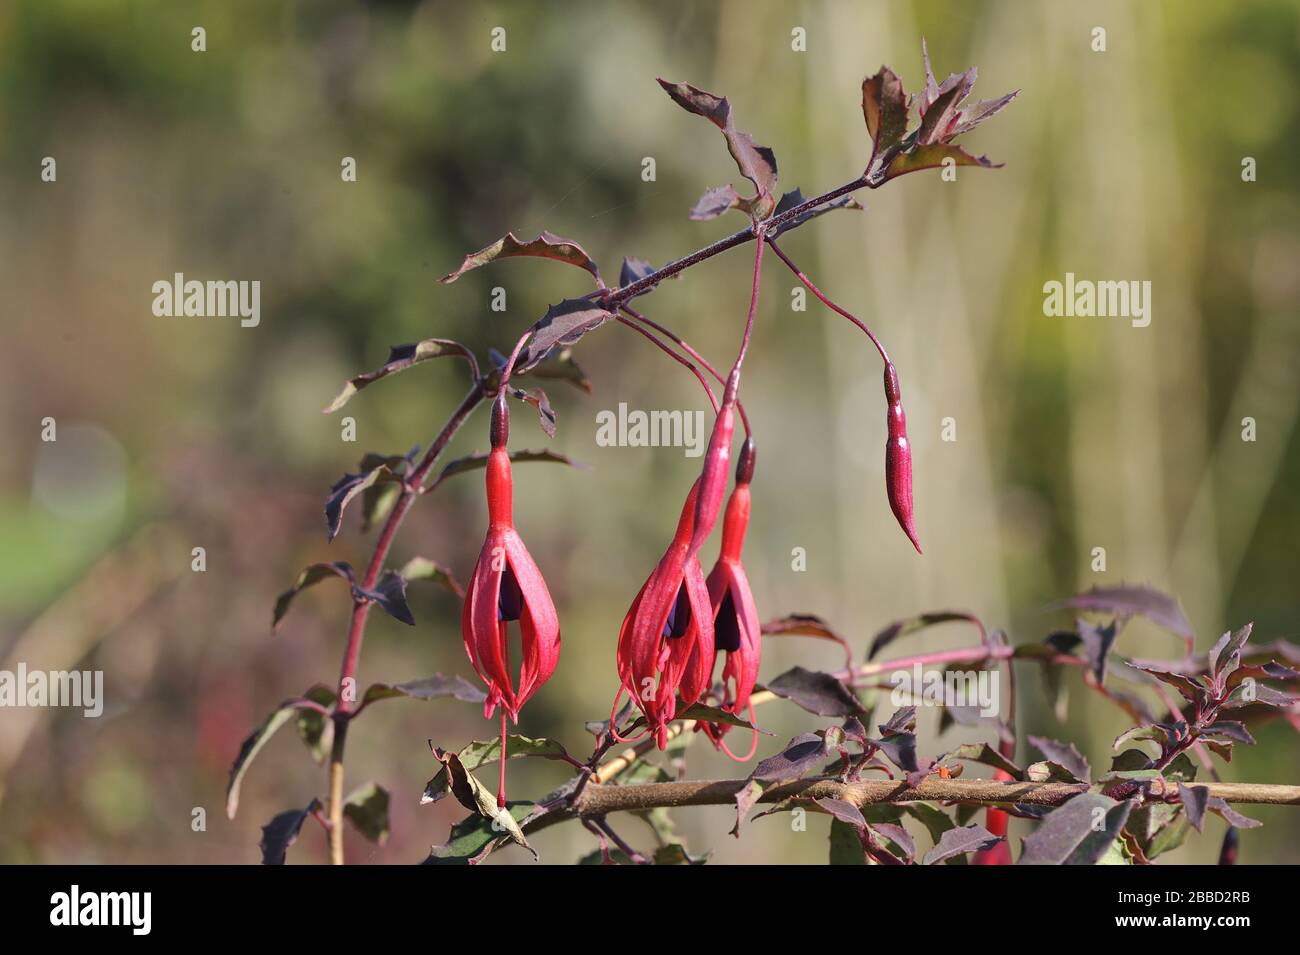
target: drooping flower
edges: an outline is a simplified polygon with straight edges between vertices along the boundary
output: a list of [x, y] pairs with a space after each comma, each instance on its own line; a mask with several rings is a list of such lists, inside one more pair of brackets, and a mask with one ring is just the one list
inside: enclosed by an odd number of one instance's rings
[[[558, 661], [561, 639], [557, 613], [542, 575], [512, 524], [512, 468], [506, 447], [508, 416], [503, 395], [493, 407], [491, 448], [486, 473], [489, 525], [484, 544], [466, 590], [462, 616], [462, 636], [472, 665], [489, 689], [483, 712], [490, 719], [498, 704], [516, 724], [521, 707], [552, 674]], [[512, 661], [510, 643], [512, 624], [518, 633], [518, 657]]]
[[707, 691], [711, 677], [714, 650], [713, 615], [703, 571], [691, 547], [700, 481], [696, 480], [686, 500], [673, 541], [633, 601], [621, 628], [617, 651], [617, 665], [620, 682], [644, 716], [661, 750], [667, 746], [667, 725], [676, 715], [678, 693], [684, 705], [693, 703]]
[[[721, 548], [718, 560], [706, 580], [714, 616], [714, 652], [726, 654], [722, 675], [722, 709], [737, 715], [747, 710], [757, 677], [761, 655], [761, 628], [752, 593], [742, 561], [742, 550], [751, 508], [750, 490], [755, 460], [755, 450], [752, 438], [747, 438], [740, 453], [736, 474], [736, 483], [725, 511]], [[731, 727], [727, 724], [701, 723], [703, 730], [717, 746], [722, 746], [722, 737]]]

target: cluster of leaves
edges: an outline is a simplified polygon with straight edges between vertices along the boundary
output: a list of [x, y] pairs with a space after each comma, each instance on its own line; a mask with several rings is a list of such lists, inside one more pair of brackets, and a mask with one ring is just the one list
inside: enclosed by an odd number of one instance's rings
[[[736, 836], [749, 820], [796, 810], [830, 816], [830, 861], [847, 864], [960, 864], [1002, 840], [972, 820], [979, 804], [940, 804], [917, 793], [930, 780], [953, 780], [973, 763], [1021, 783], [1064, 785], [1069, 798], [1058, 806], [1015, 800], [1000, 805], [1007, 813], [1037, 822], [1020, 853], [1020, 863], [1148, 862], [1177, 845], [1213, 811], [1238, 828], [1255, 824], [1198, 784], [1190, 754], [1207, 750], [1229, 761], [1234, 745], [1254, 742], [1245, 723], [1283, 712], [1298, 725], [1293, 698], [1261, 681], [1296, 682], [1298, 652], [1291, 645], [1249, 646], [1250, 627], [1224, 636], [1203, 659], [1192, 655], [1193, 633], [1176, 602], [1147, 588], [1096, 589], [1064, 603], [1081, 614], [1073, 628], [1015, 648], [969, 613], [943, 611], [896, 622], [874, 636], [863, 664], [854, 665], [851, 644], [817, 616], [796, 613], [764, 624], [765, 637], [803, 636], [836, 642], [845, 652], [845, 668], [833, 673], [793, 667], [757, 691], [838, 723], [799, 735], [735, 785]], [[523, 240], [511, 233], [465, 258], [443, 283], [498, 260], [527, 256], [563, 262], [589, 273], [595, 291], [552, 305], [520, 341], [511, 375], [561, 381], [588, 392], [592, 386], [570, 350], [583, 336], [611, 321], [626, 303], [722, 247], [764, 234], [772, 237], [830, 211], [862, 208], [848, 193], [861, 186], [875, 188], [903, 174], [947, 164], [993, 166], [952, 142], [1006, 106], [1017, 93], [966, 105], [975, 80], [975, 69], [937, 81], [925, 50], [925, 85], [910, 96], [888, 66], [862, 82], [862, 110], [872, 149], [860, 178], [818, 200], [805, 200], [799, 188], [778, 195], [776, 154], [739, 129], [728, 99], [685, 83], [659, 82], [676, 104], [716, 126], [748, 187], [742, 195], [732, 183], [707, 190], [689, 215], [707, 221], [735, 209], [750, 218], [750, 229], [659, 270], [635, 256], [623, 259], [618, 288], [608, 288], [596, 263], [579, 244], [548, 232]], [[981, 642], [951, 667], [1013, 667], [1015, 660], [1038, 663], [1057, 714], [1063, 716], [1069, 669], [1126, 711], [1136, 725], [1118, 738], [1110, 771], [1094, 781], [1088, 760], [1071, 744], [1032, 735], [1028, 741], [1043, 758], [1022, 767], [1015, 762], [1014, 691], [1005, 719], [985, 716], [973, 707], [943, 706], [939, 733], [954, 725], [989, 729], [994, 743], [964, 743], [933, 757], [919, 755], [914, 704], [899, 708], [870, 732], [881, 677], [905, 661], [875, 662], [885, 647], [926, 628], [952, 621], [975, 626]], [[626, 708], [615, 720], [588, 724], [595, 746], [581, 761], [555, 740], [508, 736], [507, 758], [541, 758], [577, 771], [538, 802], [519, 801], [502, 808], [475, 773], [503, 758], [499, 739], [445, 749], [429, 743], [438, 768], [420, 798], [425, 804], [451, 797], [470, 813], [428, 857], [429, 864], [475, 864], [505, 845], [531, 848], [526, 834], [577, 815], [586, 786], [657, 785], [680, 780], [697, 723], [723, 723], [757, 733], [752, 723], [705, 702], [681, 709], [667, 751], [655, 757], [646, 745], [607, 761], [616, 740], [642, 725]], [[479, 453], [448, 463], [430, 482], [416, 448], [405, 454], [369, 453], [330, 489], [324, 508], [328, 538], [335, 539], [350, 504], [359, 499], [363, 531], [393, 515], [396, 500], [431, 492], [450, 478], [485, 466], [487, 456]], [[272, 627], [278, 627], [299, 592], [331, 577], [346, 581], [354, 608], [374, 604], [408, 625], [415, 621], [405, 594], [409, 580], [431, 580], [461, 598], [462, 588], [441, 564], [419, 557], [360, 580], [347, 562], [312, 564], [276, 602]], [[319, 684], [279, 706], [246, 740], [232, 767], [227, 797], [228, 814], [237, 810], [241, 782], [255, 756], [278, 729], [292, 720], [312, 756], [321, 762], [329, 751], [339, 704], [334, 690]], [[473, 352], [456, 342], [434, 338], [393, 348], [383, 366], [349, 379], [325, 412], [337, 411], [368, 385], [436, 357], [464, 359], [483, 395], [495, 394], [508, 360], [495, 351], [484, 375]], [[649, 807], [635, 813], [652, 832], [656, 847], [648, 859], [621, 841], [603, 819], [583, 819], [598, 841], [581, 863], [700, 864], [708, 855], [689, 852], [667, 808]], [[1142, 615], [1184, 639], [1184, 655], [1172, 665], [1122, 659], [1114, 650], [1127, 620]], [[437, 676], [402, 684], [374, 684], [343, 714], [352, 719], [375, 701], [399, 697], [483, 702], [484, 692], [457, 676]], [[388, 836], [389, 793], [371, 781], [347, 797], [343, 816], [365, 837], [380, 843]], [[319, 800], [277, 815], [263, 830], [263, 861], [281, 863], [307, 818], [321, 818]], [[1115, 678], [1149, 688], [1171, 686], [1186, 703], [1161, 720], [1140, 694], [1114, 687]], [[556, 416], [544, 389], [513, 386], [508, 393], [536, 408], [543, 431], [553, 435]], [[869, 772], [890, 783], [890, 801], [848, 798]], [[511, 460], [575, 463], [551, 451], [514, 451]], [[906, 820], [921, 824], [933, 846], [921, 853]], [[820, 790], [802, 785], [821, 781], [840, 787]]]

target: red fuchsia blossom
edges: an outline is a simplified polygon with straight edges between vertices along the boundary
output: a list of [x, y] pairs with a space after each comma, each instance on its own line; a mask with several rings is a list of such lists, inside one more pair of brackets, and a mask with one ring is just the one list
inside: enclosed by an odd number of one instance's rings
[[693, 703], [707, 691], [711, 678], [714, 649], [713, 615], [703, 571], [691, 547], [700, 483], [698, 479], [686, 500], [673, 541], [633, 601], [621, 627], [617, 651], [617, 666], [621, 686], [619, 698], [625, 689], [643, 714], [660, 750], [667, 746], [667, 725], [676, 715], [678, 693], [684, 705]]
[[[722, 677], [722, 709], [737, 715], [750, 707], [750, 697], [757, 678], [761, 654], [761, 627], [751, 590], [741, 558], [751, 508], [750, 489], [755, 461], [755, 448], [752, 438], [747, 438], [740, 453], [736, 474], [736, 483], [725, 512], [721, 548], [718, 560], [706, 580], [714, 616], [714, 652], [726, 654]], [[727, 749], [722, 739], [731, 727], [727, 724], [700, 723], [703, 730], [718, 747]]]
[[[490, 719], [499, 703], [502, 707], [503, 732], [506, 714], [516, 724], [523, 704], [552, 674], [558, 661], [561, 639], [557, 613], [542, 575], [512, 524], [512, 468], [506, 447], [509, 415], [502, 395], [493, 407], [490, 451], [486, 472], [489, 525], [484, 544], [466, 590], [462, 616], [462, 634], [470, 661], [489, 689], [484, 708], [485, 717]], [[517, 625], [520, 651], [513, 667], [517, 667], [518, 683], [511, 675], [510, 624]]]

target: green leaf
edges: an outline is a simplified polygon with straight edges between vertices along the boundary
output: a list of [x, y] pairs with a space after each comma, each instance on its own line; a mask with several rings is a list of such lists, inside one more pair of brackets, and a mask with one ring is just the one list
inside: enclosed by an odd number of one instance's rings
[[464, 593], [463, 587], [451, 576], [450, 572], [433, 561], [423, 557], [418, 556], [412, 558], [404, 565], [399, 573], [402, 578], [408, 582], [416, 580], [428, 580], [442, 587], [457, 597], [463, 599]]
[[727, 724], [734, 727], [738, 727], [757, 731], [766, 735], [774, 735], [766, 731], [762, 730], [743, 718], [720, 708], [700, 703], [694, 703], [676, 714], [675, 719]]
[[470, 350], [458, 342], [443, 339], [429, 338], [416, 343], [390, 347], [389, 357], [383, 365], [373, 371], [360, 374], [348, 380], [341, 391], [322, 412], [329, 414], [340, 409], [358, 392], [376, 381], [425, 361], [439, 357], [452, 356], [464, 358], [473, 366], [474, 356]]
[[[476, 865], [493, 850], [512, 837], [492, 821], [473, 814], [452, 826], [446, 845], [433, 847], [424, 865]], [[507, 805], [507, 811], [517, 828], [537, 810], [536, 805], [527, 801]]]
[[681, 843], [671, 843], [662, 846], [654, 852], [653, 861], [655, 865], [702, 865], [706, 863], [711, 853], [706, 853], [702, 855], [692, 855]]
[[521, 241], [510, 231], [503, 238], [476, 252], [467, 255], [459, 268], [441, 278], [439, 283], [450, 284], [467, 272], [500, 259], [514, 257], [542, 257], [562, 262], [587, 270], [600, 283], [599, 271], [596, 264], [578, 243], [560, 237], [548, 231], [542, 231], [535, 239]]
[[471, 773], [467, 771], [456, 754], [448, 753], [440, 749], [434, 749], [434, 755], [442, 763], [449, 777], [450, 790], [461, 805], [482, 817], [494, 830], [530, 852], [536, 861], [538, 855], [527, 841], [518, 822], [508, 808], [499, 808], [495, 795]]
[[832, 817], [829, 834], [829, 865], [867, 865], [866, 856], [857, 827]]
[[[300, 737], [317, 763], [323, 762], [331, 747], [333, 736], [333, 720], [326, 715], [314, 709], [304, 707], [296, 710], [296, 725]], [[303, 694], [304, 698], [330, 710], [334, 705], [336, 698], [334, 690], [322, 684], [317, 684], [309, 689]]]
[[382, 683], [373, 684], [363, 693], [362, 706], [385, 699], [403, 697], [421, 700], [427, 700], [450, 696], [465, 702], [482, 703], [486, 698], [485, 692], [458, 675], [448, 676], [436, 674], [428, 678], [396, 684]]
[[389, 792], [371, 781], [358, 788], [348, 796], [344, 803], [343, 814], [366, 839], [381, 845], [386, 841], [389, 833]]
[[272, 632], [277, 629], [293, 600], [299, 592], [333, 576], [345, 580], [351, 588], [355, 586], [353, 569], [349, 563], [340, 561], [329, 563], [314, 563], [304, 569], [293, 586], [278, 596], [273, 611]]
[[[561, 759], [567, 756], [565, 748], [558, 742], [543, 738], [531, 738], [512, 734], [508, 736], [507, 758], [539, 757], [551, 759]], [[466, 770], [471, 772], [489, 763], [499, 762], [500, 756], [500, 738], [483, 741], [474, 741], [462, 748], [456, 755]], [[451, 778], [445, 765], [433, 778], [428, 781], [421, 799], [422, 804], [439, 801], [451, 790]]]
[[277, 709], [244, 741], [231, 769], [227, 788], [226, 809], [228, 817], [233, 819], [237, 811], [242, 780], [251, 762], [277, 730], [291, 719], [297, 711], [295, 707], [287, 703]]

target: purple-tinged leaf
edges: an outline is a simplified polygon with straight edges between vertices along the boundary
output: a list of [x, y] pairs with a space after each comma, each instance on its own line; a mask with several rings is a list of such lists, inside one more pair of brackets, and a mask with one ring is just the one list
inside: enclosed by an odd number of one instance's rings
[[1087, 760], [1072, 743], [1064, 743], [1048, 738], [1030, 735], [1027, 740], [1048, 759], [1064, 768], [1080, 781], [1089, 782], [1091, 778], [1091, 768]]
[[841, 646], [845, 654], [846, 665], [852, 665], [852, 651], [846, 639], [833, 631], [829, 625], [818, 616], [804, 613], [793, 613], [784, 617], [766, 621], [761, 626], [762, 635], [766, 637], [787, 635], [808, 636], [833, 641]]
[[822, 810], [836, 819], [852, 826], [860, 832], [867, 825], [866, 821], [858, 807], [846, 801], [831, 797], [814, 798], [813, 802]]
[[878, 73], [864, 80], [862, 86], [862, 109], [868, 133], [873, 145], [871, 160], [868, 164], [867, 173], [871, 172], [871, 165], [886, 151], [900, 144], [906, 134], [909, 111], [909, 98], [904, 91], [902, 81], [888, 66], [882, 66]]
[[321, 808], [319, 799], [314, 799], [305, 809], [289, 810], [278, 814], [263, 828], [260, 845], [263, 865], [285, 865], [287, 849], [295, 842], [306, 819]]
[[[815, 206], [797, 215], [770, 234], [772, 238], [778, 237], [785, 232], [826, 213], [842, 209], [860, 211], [864, 208], [854, 197], [846, 195]], [[783, 195], [773, 214], [778, 215], [798, 206], [805, 201], [800, 189], [796, 189]]]
[[829, 754], [823, 737], [815, 733], [805, 733], [793, 738], [782, 752], [769, 757], [758, 764], [750, 775], [752, 781], [768, 782], [787, 781], [800, 779], [822, 762]]
[[916, 739], [914, 734], [909, 732], [899, 732], [878, 740], [871, 740], [895, 765], [909, 774], [908, 785], [915, 785], [916, 783], [911, 774], [919, 774], [923, 777], [928, 771], [928, 767], [923, 768], [919, 766], [916, 751]]
[[978, 618], [965, 612], [941, 611], [921, 615], [896, 621], [876, 634], [868, 651], [867, 660], [872, 660], [884, 648], [899, 638], [938, 624], [955, 621], [965, 621], [974, 624], [983, 635], [985, 631], [983, 625]]
[[1175, 688], [1188, 702], [1195, 703], [1205, 701], [1208, 692], [1196, 681], [1185, 675], [1145, 665], [1128, 662], [1130, 668], [1146, 674]]
[[457, 675], [447, 676], [436, 674], [430, 677], [396, 684], [386, 683], [373, 684], [363, 693], [362, 706], [381, 700], [400, 697], [422, 700], [428, 700], [448, 696], [465, 702], [482, 703], [486, 698], [485, 691]]
[[994, 835], [980, 824], [972, 824], [961, 828], [952, 828], [942, 833], [934, 847], [926, 853], [922, 860], [923, 865], [932, 865], [940, 863], [957, 856], [988, 849], [1002, 841], [1002, 837]]
[[761, 797], [767, 786], [751, 777], [735, 795], [735, 801], [737, 813], [736, 821], [729, 834], [739, 838], [743, 824]]
[[1230, 764], [1232, 757], [1233, 744], [1229, 742], [1223, 742], [1215, 740], [1202, 740], [1206, 747], [1208, 748], [1226, 762]]
[[1243, 723], [1236, 721], [1220, 720], [1198, 732], [1198, 736], [1202, 738], [1220, 740], [1225, 740], [1246, 745], [1255, 745], [1256, 742]]
[[916, 706], [910, 705], [898, 708], [890, 717], [886, 723], [877, 725], [879, 730], [885, 736], [897, 734], [914, 732], [916, 724]]
[[277, 629], [293, 600], [299, 592], [333, 576], [339, 577], [347, 582], [350, 588], [355, 588], [354, 572], [350, 564], [340, 561], [328, 563], [313, 563], [303, 570], [292, 587], [278, 596], [273, 611], [272, 632]]
[[403, 476], [395, 471], [386, 463], [381, 463], [364, 473], [346, 474], [331, 487], [324, 508], [328, 539], [331, 543], [341, 528], [344, 508], [358, 495], [367, 492], [380, 483], [402, 483]]
[[454, 282], [465, 273], [499, 259], [520, 256], [549, 258], [582, 268], [590, 273], [600, 286], [600, 275], [596, 264], [577, 242], [559, 237], [548, 231], [543, 231], [534, 239], [522, 241], [510, 233], [485, 248], [466, 256], [460, 267], [438, 280], [443, 284]]
[[1263, 824], [1259, 821], [1241, 814], [1221, 797], [1211, 796], [1207, 802], [1207, 808], [1221, 817], [1231, 826], [1241, 829], [1260, 828]]
[[1223, 634], [1209, 653], [1207, 660], [1211, 676], [1222, 682], [1239, 665], [1241, 653], [1253, 630], [1253, 623], [1249, 623], [1240, 629]]
[[659, 78], [659, 83], [668, 95], [683, 109], [707, 119], [721, 130], [726, 140], [728, 148], [740, 171], [755, 186], [757, 203], [752, 211], [756, 218], [767, 218], [775, 205], [774, 191], [777, 180], [777, 163], [773, 152], [769, 147], [757, 145], [751, 136], [736, 129], [729, 100], [685, 83], [673, 83]]
[[952, 136], [958, 136], [964, 134], [1000, 111], [1007, 105], [1020, 93], [1018, 89], [991, 100], [981, 100], [971, 108], [963, 110], [961, 119], [953, 129]]
[[1249, 679], [1238, 684], [1232, 691], [1221, 707], [1226, 710], [1238, 709], [1255, 705], [1267, 706], [1286, 709], [1291, 707], [1300, 699]]
[[1118, 802], [1098, 793], [1083, 792], [1047, 814], [1034, 832], [1024, 839], [1022, 853], [1016, 864], [1094, 865], [1104, 856], [1118, 836], [1133, 807], [1131, 802]]
[[547, 436], [553, 438], [556, 432], [556, 415], [550, 404], [549, 399], [545, 391], [539, 388], [531, 390], [525, 390], [511, 387], [510, 391], [513, 397], [535, 407], [537, 411], [541, 428]]
[[1193, 639], [1193, 631], [1177, 601], [1171, 597], [1149, 587], [1120, 585], [1112, 587], [1097, 587], [1061, 602], [1059, 606], [1079, 610], [1105, 612], [1124, 618], [1140, 615], [1189, 642]]
[[911, 836], [903, 826], [895, 823], [886, 823], [874, 822], [869, 825], [872, 832], [882, 837], [898, 849], [901, 853], [903, 859], [909, 862], [914, 858], [916, 850], [914, 841]]
[[439, 357], [453, 356], [463, 358], [474, 368], [475, 359], [472, 352], [460, 343], [443, 339], [431, 338], [415, 343], [391, 347], [388, 359], [380, 368], [354, 377], [348, 380], [341, 391], [322, 412], [328, 414], [336, 411], [349, 401], [356, 393], [374, 382], [428, 360]]
[[710, 188], [701, 197], [689, 213], [689, 219], [696, 221], [707, 221], [718, 217], [733, 209], [740, 208], [743, 202], [742, 198], [730, 184], [722, 186]]
[[358, 587], [354, 591], [372, 600], [391, 616], [401, 622], [411, 626], [415, 626], [415, 621], [406, 599], [406, 589], [407, 583], [400, 573], [391, 569], [386, 570], [374, 589], [368, 591]]
[[1099, 685], [1104, 685], [1108, 656], [1118, 635], [1118, 625], [1116, 621], [1112, 621], [1102, 626], [1095, 626], [1087, 621], [1081, 619], [1077, 621], [1078, 631], [1083, 642], [1084, 654], [1091, 670]]
[[519, 356], [513, 373], [524, 374], [537, 365], [551, 353], [553, 349], [574, 344], [584, 336], [615, 316], [610, 311], [586, 299], [568, 299], [549, 307], [545, 315], [531, 327], [532, 336], [523, 352]]
[[1179, 785], [1178, 794], [1186, 812], [1189, 822], [1198, 833], [1203, 831], [1204, 816], [1208, 806], [1209, 796], [1209, 788], [1202, 785]]
[[821, 716], [848, 716], [866, 713], [856, 695], [841, 681], [828, 673], [808, 670], [797, 666], [772, 680], [766, 688], [781, 698], [787, 699], [809, 712]]
[[[589, 466], [575, 461], [567, 456], [547, 449], [523, 450], [509, 452], [509, 457], [512, 463], [536, 462], [549, 462], [563, 464], [582, 470], [589, 470]], [[485, 468], [489, 457], [488, 453], [476, 453], [452, 461], [444, 467], [437, 480], [430, 485], [429, 490], [451, 477], [464, 473]]]
[[651, 263], [646, 260], [635, 257], [625, 257], [621, 265], [619, 282], [620, 288], [627, 286], [648, 277], [653, 274], [655, 270]]

